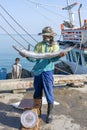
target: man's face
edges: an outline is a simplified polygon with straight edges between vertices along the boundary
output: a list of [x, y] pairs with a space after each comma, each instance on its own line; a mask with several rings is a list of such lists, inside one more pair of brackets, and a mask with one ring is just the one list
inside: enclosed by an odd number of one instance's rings
[[50, 36], [44, 35], [43, 36], [44, 41], [45, 41], [49, 43], [52, 39], [54, 37]]
[[15, 60], [16, 64], [20, 63], [19, 62], [19, 60]]

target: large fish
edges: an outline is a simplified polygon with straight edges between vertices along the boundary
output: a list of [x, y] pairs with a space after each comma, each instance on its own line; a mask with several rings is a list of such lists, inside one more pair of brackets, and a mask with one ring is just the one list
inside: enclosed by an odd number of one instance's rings
[[73, 48], [74, 47], [69, 47], [65, 49], [55, 52], [51, 52], [41, 53], [37, 53], [32, 51], [26, 50], [28, 49], [21, 48], [14, 46], [12, 47], [19, 52], [20, 53], [21, 53], [26, 57], [28, 57], [36, 59], [48, 59], [56, 57], [59, 55], [61, 54], [59, 53], [71, 51]]

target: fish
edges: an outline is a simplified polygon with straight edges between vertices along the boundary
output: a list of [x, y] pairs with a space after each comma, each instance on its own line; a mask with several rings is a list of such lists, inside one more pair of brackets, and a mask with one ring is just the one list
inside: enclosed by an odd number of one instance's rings
[[64, 49], [54, 52], [49, 52], [41, 53], [37, 53], [33, 51], [28, 50], [24, 48], [20, 48], [16, 46], [13, 45], [13, 48], [20, 53], [21, 53], [26, 57], [37, 59], [48, 59], [56, 57], [60, 55], [60, 53], [65, 52], [67, 53], [68, 52], [72, 50], [74, 48], [72, 47], [68, 47]]

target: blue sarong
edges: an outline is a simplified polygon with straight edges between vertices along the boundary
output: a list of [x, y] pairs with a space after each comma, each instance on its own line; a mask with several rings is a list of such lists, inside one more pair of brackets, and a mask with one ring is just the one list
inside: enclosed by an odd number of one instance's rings
[[43, 91], [43, 89], [48, 103], [53, 103], [54, 101], [53, 85], [53, 71], [46, 71], [45, 73], [45, 71], [40, 74], [41, 75], [34, 76], [34, 90], [35, 88], [34, 94], [34, 98], [42, 99]]

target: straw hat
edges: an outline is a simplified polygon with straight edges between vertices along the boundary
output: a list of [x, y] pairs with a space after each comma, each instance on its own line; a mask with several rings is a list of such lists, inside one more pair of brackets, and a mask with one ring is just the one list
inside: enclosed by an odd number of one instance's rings
[[53, 32], [52, 28], [48, 26], [48, 27], [43, 28], [42, 33], [37, 34], [40, 35], [44, 35], [49, 36], [53, 36], [53, 37], [57, 35], [57, 34]]

